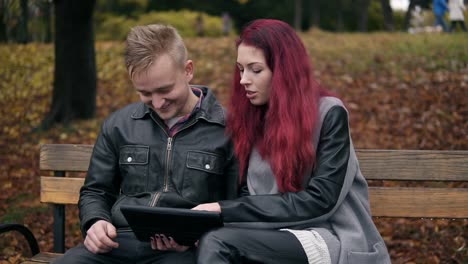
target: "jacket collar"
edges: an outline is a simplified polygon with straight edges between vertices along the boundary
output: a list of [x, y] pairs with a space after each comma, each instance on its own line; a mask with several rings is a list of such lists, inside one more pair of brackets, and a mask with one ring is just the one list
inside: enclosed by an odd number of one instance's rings
[[[202, 90], [204, 96], [199, 110], [195, 115], [196, 120], [202, 119], [212, 123], [217, 123], [224, 126], [226, 125], [226, 113], [224, 109], [215, 97], [212, 91], [208, 88], [204, 86], [194, 85], [191, 86]], [[153, 111], [144, 103], [140, 102], [135, 109], [131, 115], [131, 118], [136, 119], [142, 119]]]

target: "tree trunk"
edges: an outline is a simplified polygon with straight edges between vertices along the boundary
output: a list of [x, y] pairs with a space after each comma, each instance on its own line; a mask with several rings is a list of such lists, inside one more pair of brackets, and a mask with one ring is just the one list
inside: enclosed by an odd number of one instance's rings
[[5, 15], [6, 5], [3, 0], [0, 0], [0, 42], [7, 42], [7, 33], [5, 19]]
[[370, 0], [360, 0], [360, 5], [358, 8], [359, 17], [358, 24], [358, 30], [362, 32], [366, 32], [368, 29], [368, 9], [370, 4]]
[[395, 28], [394, 25], [393, 11], [390, 5], [390, 1], [388, 0], [381, 0], [381, 5], [383, 13], [384, 19], [384, 26], [387, 31], [394, 31]]
[[319, 28], [320, 26], [320, 0], [310, 0], [310, 6], [309, 25], [311, 25], [313, 27]]
[[20, 1], [21, 13], [20, 26], [19, 31], [19, 35], [18, 42], [24, 44], [28, 43], [29, 42], [28, 25], [28, 18], [29, 20], [28, 11], [28, 0], [22, 0]]
[[51, 19], [51, 12], [52, 6], [49, 1], [45, 1], [43, 8], [44, 16], [45, 28], [46, 34], [45, 32], [45, 37], [44, 42], [49, 43], [52, 41], [52, 33], [51, 24], [52, 26]]
[[342, 4], [342, 0], [336, 0], [336, 6], [337, 4], [336, 11], [336, 17], [337, 21], [336, 22], [336, 31], [340, 32], [344, 30], [343, 10]]
[[410, 0], [409, 6], [406, 12], [404, 20], [404, 26], [406, 32], [408, 30], [411, 17], [411, 14], [417, 3], [417, 0]]
[[295, 3], [294, 20], [294, 27], [296, 30], [297, 31], [301, 31], [302, 15], [302, 0], [295, 0], [294, 3]]
[[62, 0], [55, 0], [55, 61], [54, 84], [52, 103], [51, 110], [42, 123], [42, 128], [47, 130], [54, 122], [63, 123], [67, 123], [73, 119], [84, 119], [94, 117], [96, 105], [96, 67], [92, 15], [95, 4], [95, 0], [80, 1]]

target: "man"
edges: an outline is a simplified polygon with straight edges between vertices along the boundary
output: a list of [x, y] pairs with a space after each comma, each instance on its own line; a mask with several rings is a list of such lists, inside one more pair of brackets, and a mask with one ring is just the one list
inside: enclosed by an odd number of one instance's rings
[[193, 76], [194, 66], [193, 62], [187, 59], [187, 50], [180, 36], [173, 27], [161, 25], [150, 25], [134, 27], [127, 37], [127, 45], [125, 54], [126, 64], [130, 78], [142, 102], [132, 104], [112, 114], [104, 123], [95, 145], [85, 183], [81, 190], [79, 203], [81, 226], [85, 239], [83, 244], [69, 250], [57, 263], [194, 263], [194, 249], [178, 245], [170, 238], [158, 239], [158, 244], [138, 241], [130, 229], [120, 210], [120, 205], [140, 205], [185, 208], [192, 208], [201, 203], [232, 198], [237, 195], [237, 182], [238, 166], [233, 154], [232, 144], [225, 134], [225, 112], [214, 96], [206, 87], [188, 85]]
[[441, 26], [444, 32], [447, 32], [448, 30], [447, 26], [444, 19], [445, 14], [448, 9], [447, 5], [446, 0], [433, 0], [433, 12], [435, 16], [435, 26]]

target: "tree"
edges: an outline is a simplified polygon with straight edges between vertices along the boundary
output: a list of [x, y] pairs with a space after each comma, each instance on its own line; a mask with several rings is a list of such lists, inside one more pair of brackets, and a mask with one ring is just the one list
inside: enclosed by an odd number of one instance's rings
[[370, 3], [370, 0], [359, 0], [358, 11], [358, 30], [362, 32], [366, 32], [368, 29], [368, 11]]
[[295, 31], [299, 31], [301, 30], [302, 14], [302, 0], [295, 0], [294, 2], [295, 6], [294, 11], [294, 28], [297, 30]]
[[383, 13], [384, 21], [384, 25], [386, 30], [389, 31], [394, 31], [395, 28], [394, 23], [393, 15], [393, 11], [390, 5], [390, 1], [388, 0], [381, 0], [381, 5]]
[[343, 11], [342, 4], [342, 0], [336, 0], [336, 6], [337, 4], [336, 11], [336, 30], [339, 31], [343, 31], [344, 29]]
[[43, 5], [41, 5], [41, 9], [43, 13], [43, 17], [45, 28], [45, 35], [44, 42], [49, 43], [52, 41], [51, 16], [51, 4], [48, 0], [43, 2]]
[[73, 119], [84, 119], [94, 117], [96, 105], [96, 68], [94, 40], [92, 17], [95, 4], [95, 0], [80, 1], [60, 0], [55, 0], [55, 63], [54, 82], [52, 104], [50, 111], [43, 121], [41, 126], [44, 130], [48, 128], [54, 123], [67, 123]]
[[0, 1], [0, 42], [6, 42], [7, 40], [7, 32], [5, 20], [5, 15], [6, 5], [5, 1], [1, 0]]
[[310, 5], [309, 12], [310, 12], [309, 17], [309, 25], [313, 27], [319, 28], [320, 26], [320, 16], [321, 4], [321, 0], [315, 0], [317, 1], [311, 0], [313, 1], [309, 1]]
[[20, 26], [19, 31], [18, 42], [21, 43], [25, 44], [29, 42], [28, 26], [29, 16], [28, 4], [28, 0], [21, 0], [20, 3], [21, 9], [21, 13]]

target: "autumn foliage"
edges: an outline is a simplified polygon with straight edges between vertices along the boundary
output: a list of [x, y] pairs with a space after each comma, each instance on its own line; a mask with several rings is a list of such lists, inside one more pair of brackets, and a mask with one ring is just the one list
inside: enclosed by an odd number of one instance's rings
[[[398, 33], [354, 34], [333, 34], [313, 31], [301, 35], [310, 53], [316, 78], [344, 100], [350, 112], [352, 136], [356, 148], [468, 150], [468, 48], [466, 34], [424, 35], [410, 35]], [[53, 45], [0, 45], [0, 222], [22, 223], [29, 227], [38, 239], [42, 251], [52, 251], [52, 207], [39, 202], [39, 175], [38, 162], [39, 145], [45, 143], [62, 143], [93, 144], [99, 131], [101, 122], [111, 112], [138, 99], [127, 77], [123, 60], [123, 44], [119, 42], [101, 42], [96, 44], [98, 77], [97, 118], [90, 120], [79, 120], [63, 125], [57, 125], [48, 131], [36, 130], [50, 107], [53, 82]], [[388, 246], [394, 263], [467, 263], [468, 221], [447, 219], [388, 219], [382, 218], [375, 221]], [[189, 38], [187, 44], [191, 59], [195, 61], [195, 73], [194, 84], [204, 84], [214, 88], [218, 98], [226, 105], [229, 95], [229, 89], [236, 58], [233, 38]], [[17, 263], [21, 258], [30, 254], [24, 241], [18, 234], [0, 235], [0, 263]], [[81, 241], [76, 206], [67, 206], [66, 248], [72, 247]]]

